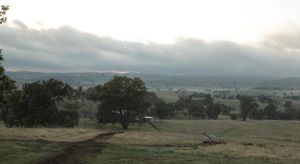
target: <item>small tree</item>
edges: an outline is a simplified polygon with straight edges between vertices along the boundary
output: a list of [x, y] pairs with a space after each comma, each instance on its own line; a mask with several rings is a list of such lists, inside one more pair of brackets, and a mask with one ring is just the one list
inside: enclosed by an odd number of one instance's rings
[[297, 119], [297, 117], [299, 121], [299, 114], [300, 114], [299, 110], [293, 108], [289, 108], [285, 110], [285, 112], [290, 120]]
[[144, 83], [141, 79], [137, 78], [132, 79], [127, 77], [115, 76], [113, 79], [104, 84], [102, 88], [100, 93], [98, 93], [101, 104], [98, 107], [97, 119], [99, 123], [120, 123], [124, 129], [128, 129], [129, 123], [134, 122], [136, 118], [141, 118], [144, 114], [149, 106], [146, 99], [147, 90]]
[[170, 118], [175, 116], [175, 109], [173, 104], [165, 102], [164, 100], [159, 99], [155, 104], [154, 108], [152, 108], [151, 114], [153, 114], [153, 115], [158, 117], [159, 119], [163, 119]]
[[293, 108], [292, 107], [292, 102], [290, 101], [286, 101], [284, 105], [283, 106], [287, 109]]
[[10, 95], [5, 97], [5, 105], [2, 106], [1, 111], [1, 115], [0, 113], [1, 119], [7, 127], [12, 127], [16, 125], [22, 126], [22, 118], [24, 111], [19, 109], [22, 109], [23, 104], [23, 100], [24, 92], [20, 91], [17, 90], [17, 91], [12, 92]]
[[218, 104], [213, 104], [208, 110], [207, 108], [207, 113], [208, 119], [213, 119], [215, 120], [219, 118], [217, 117], [221, 114], [223, 106], [222, 105], [217, 103]]
[[291, 101], [286, 101], [284, 105], [285, 109], [286, 110], [282, 113], [279, 114], [281, 114], [281, 118], [292, 120], [293, 119], [297, 119], [297, 115], [298, 116], [300, 112], [293, 108], [292, 106], [293, 106]]
[[256, 108], [254, 108], [253, 110], [252, 108], [250, 115], [249, 113], [249, 118], [259, 120], [263, 119], [265, 114], [264, 110]]
[[276, 119], [278, 118], [277, 107], [272, 103], [273, 104], [268, 104], [264, 109], [264, 115], [266, 119]]
[[229, 115], [231, 120], [237, 120], [239, 115], [235, 113], [230, 113]]
[[241, 96], [240, 99], [240, 103], [241, 115], [240, 115], [243, 121], [246, 121], [247, 117], [251, 114], [252, 110], [256, 110], [259, 106], [255, 101], [253, 97], [247, 96]]
[[191, 99], [186, 100], [185, 104], [187, 109], [188, 109], [188, 111], [189, 115], [195, 118], [198, 118], [205, 119], [207, 116], [206, 106], [204, 106], [204, 101], [202, 100], [194, 100], [190, 98]]

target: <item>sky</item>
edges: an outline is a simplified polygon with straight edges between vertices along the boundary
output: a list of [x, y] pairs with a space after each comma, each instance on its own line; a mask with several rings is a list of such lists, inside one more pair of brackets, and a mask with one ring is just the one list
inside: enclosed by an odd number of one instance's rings
[[4, 49], [5, 66], [7, 70], [14, 71], [64, 72], [105, 71], [161, 73], [176, 74], [195, 74], [209, 76], [227, 76], [296, 77], [300, 77], [300, 17], [300, 0], [158, 0], [78, 0], [74, 1], [68, 0], [28, 0], [24, 1], [16, 0], [1, 0], [0, 4], [10, 4], [10, 9], [7, 15], [9, 20], [6, 24], [0, 26], [0, 47]]

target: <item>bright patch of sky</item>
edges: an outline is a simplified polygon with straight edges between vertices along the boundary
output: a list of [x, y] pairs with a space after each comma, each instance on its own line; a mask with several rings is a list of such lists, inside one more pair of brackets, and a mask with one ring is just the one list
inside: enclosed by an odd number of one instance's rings
[[99, 36], [107, 36], [121, 40], [145, 42], [151, 41], [158, 43], [174, 43], [179, 38], [199, 38], [207, 41], [224, 40], [228, 40], [243, 44], [248, 44], [260, 41], [268, 34], [274, 32], [296, 25], [300, 25], [300, 12], [299, 8], [300, 4], [300, 0], [195, 0], [75, 0], [28, 0], [24, 1], [18, 0], [0, 0], [1, 4], [9, 4], [11, 9], [8, 13], [9, 20], [20, 20], [28, 26], [33, 28], [40, 29], [57, 28], [61, 26], [67, 25], [79, 30], [95, 34]]

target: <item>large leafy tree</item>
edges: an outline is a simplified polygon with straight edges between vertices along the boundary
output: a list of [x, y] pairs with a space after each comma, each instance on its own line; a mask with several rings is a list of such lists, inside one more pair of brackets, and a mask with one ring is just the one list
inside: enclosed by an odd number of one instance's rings
[[147, 90], [144, 83], [141, 79], [137, 78], [131, 78], [119, 76], [115, 76], [114, 78], [103, 85], [100, 92], [97, 96], [101, 102], [98, 108], [97, 119], [99, 123], [120, 123], [124, 129], [128, 129], [129, 123], [133, 122], [137, 119], [141, 118], [145, 113], [150, 104], [146, 100]]
[[[9, 78], [9, 77], [4, 74], [5, 72], [5, 70], [2, 64], [1, 63], [4, 60], [2, 56], [2, 49], [0, 49], [0, 115], [1, 114], [8, 104], [8, 96], [14, 93], [11, 92], [16, 88], [14, 81]], [[9, 6], [1, 5], [0, 14], [0, 24], [2, 24], [6, 22], [7, 18], [5, 17], [6, 13], [9, 8]]]
[[16, 91], [10, 96], [8, 96], [9, 102], [1, 113], [1, 117], [5, 124], [9, 127], [37, 127], [41, 126], [50, 127], [56, 126], [71, 127], [76, 126], [78, 123], [79, 116], [76, 111], [59, 111], [57, 107], [56, 103], [71, 95], [72, 89], [69, 85], [57, 80], [51, 79], [50, 80], [41, 82], [39, 81], [23, 85], [23, 91]]

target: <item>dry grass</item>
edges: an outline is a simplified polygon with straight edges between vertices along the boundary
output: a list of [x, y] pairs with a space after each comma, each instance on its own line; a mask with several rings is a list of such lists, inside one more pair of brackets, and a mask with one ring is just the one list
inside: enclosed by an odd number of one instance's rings
[[[146, 129], [142, 129], [141, 131], [129, 131], [122, 134], [117, 134], [105, 142], [113, 144], [133, 145], [154, 146], [162, 146], [166, 145], [173, 151], [180, 151], [179, 153], [203, 153], [208, 155], [211, 154], [222, 154], [234, 156], [253, 157], [264, 157], [280, 159], [293, 159], [300, 160], [300, 121], [253, 121], [253, 120], [245, 122], [240, 121], [222, 120], [168, 120], [170, 121], [156, 122], [161, 131], [157, 132]], [[207, 138], [200, 134], [204, 132], [218, 136], [223, 142], [224, 144], [209, 146], [201, 146], [202, 141]], [[187, 149], [178, 149], [177, 147], [187, 146]]]
[[118, 144], [139, 145], [155, 146], [166, 145], [180, 146], [185, 145], [189, 145], [193, 144], [200, 143], [201, 139], [198, 139], [202, 137], [199, 137], [182, 134], [180, 134], [161, 132], [142, 132], [130, 131], [128, 132], [114, 135], [112, 138], [104, 142]]
[[248, 145], [233, 143], [229, 143], [227, 144], [223, 144], [211, 146], [203, 148], [201, 148], [198, 150], [207, 153], [226, 153], [232, 155], [236, 155], [250, 157], [259, 157], [278, 158], [280, 159], [285, 158], [296, 159], [300, 160], [300, 148], [296, 146], [287, 146], [267, 145], [262, 146], [258, 145]]
[[[135, 125], [130, 126], [130, 130], [124, 133], [114, 135], [113, 137], [105, 141], [111, 145], [119, 145], [125, 147], [131, 146], [144, 147], [145, 151], [164, 149], [169, 150], [175, 154], [200, 155], [212, 156], [216, 154], [220, 154], [226, 156], [252, 158], [268, 158], [284, 160], [300, 160], [300, 121], [258, 121], [250, 120], [245, 122], [228, 120], [170, 120], [162, 122], [158, 121], [153, 123], [160, 128], [160, 131], [156, 131], [147, 124], [139, 128]], [[0, 140], [10, 139], [27, 140], [40, 140], [71, 142], [89, 139], [105, 131], [104, 130], [81, 128], [68, 129], [66, 128], [8, 128], [0, 127]], [[209, 146], [202, 146], [201, 142], [206, 139], [201, 133], [203, 132], [218, 136], [224, 144]]]
[[10, 139], [23, 140], [45, 140], [50, 141], [69, 142], [73, 142], [87, 140], [105, 131], [102, 131], [95, 129], [71, 128], [10, 128], [0, 127], [0, 140]]
[[[201, 146], [201, 142], [206, 138], [202, 136], [195, 137], [197, 136], [172, 133], [168, 133], [162, 132], [163, 133], [154, 132], [132, 132], [134, 131], [115, 135], [115, 136], [105, 142], [109, 143], [129, 145], [159, 146], [166, 146], [174, 147], [173, 151], [182, 151], [178, 153], [206, 153], [204, 154], [217, 153], [226, 154], [234, 156], [236, 155], [240, 156], [251, 157], [257, 157], [280, 158], [278, 159], [287, 158], [300, 160], [300, 146], [298, 143], [288, 144], [287, 145], [283, 144], [269, 143], [261, 144], [260, 139], [252, 140], [253, 142], [248, 143], [248, 142], [242, 143], [244, 142], [231, 142], [223, 144], [210, 146]], [[185, 146], [192, 147], [196, 145], [197, 149], [192, 148], [184, 149], [176, 149], [177, 145], [178, 147]]]
[[157, 97], [162, 99], [168, 102], [176, 102], [178, 99], [178, 95], [173, 91], [157, 91], [154, 93], [158, 96]]

